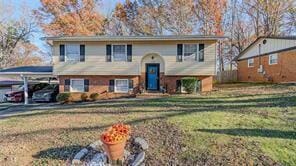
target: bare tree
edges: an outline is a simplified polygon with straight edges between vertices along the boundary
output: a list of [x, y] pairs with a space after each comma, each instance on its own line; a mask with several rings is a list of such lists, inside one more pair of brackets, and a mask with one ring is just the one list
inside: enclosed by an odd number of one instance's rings
[[284, 18], [288, 11], [290, 11], [290, 10], [293, 5], [293, 0], [244, 0], [243, 3], [245, 13], [248, 15], [251, 20], [254, 27], [254, 30], [257, 37], [263, 35], [267, 36], [274, 35], [279, 35], [283, 29], [284, 26], [286, 26], [286, 22]]
[[172, 0], [168, 5], [166, 8], [166, 14], [167, 30], [174, 34], [181, 35], [187, 34], [191, 34], [193, 31], [196, 24], [196, 19], [194, 16], [194, 5], [193, 0]]
[[1, 18], [5, 17], [4, 19], [0, 19], [1, 20], [0, 27], [0, 68], [11, 66], [15, 66], [21, 64], [23, 65], [35, 63], [38, 61], [38, 63], [43, 60], [35, 54], [37, 50], [40, 51], [37, 47], [30, 42], [29, 38], [32, 36], [36, 29], [35, 30], [36, 25], [28, 10], [26, 10], [26, 6], [22, 6], [22, 10], [23, 16], [13, 20], [6, 17], [8, 13], [0, 13]]

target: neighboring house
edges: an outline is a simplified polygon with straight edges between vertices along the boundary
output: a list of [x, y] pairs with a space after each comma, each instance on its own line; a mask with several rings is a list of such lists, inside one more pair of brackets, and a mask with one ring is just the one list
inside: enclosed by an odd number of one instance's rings
[[160, 91], [162, 89], [166, 89], [168, 93], [175, 93], [181, 89], [180, 80], [184, 77], [197, 77], [200, 81], [201, 91], [212, 91], [213, 77], [216, 72], [216, 41], [221, 38], [213, 36], [203, 36], [191, 35], [189, 36], [123, 36], [121, 37], [117, 36], [61, 37], [50, 37], [46, 38], [53, 48], [53, 75], [58, 77], [60, 85], [60, 92], [87, 92], [91, 93], [95, 92], [109, 96], [114, 96], [138, 93], [140, 89], [144, 89], [148, 92]]
[[238, 80], [242, 82], [273, 82], [277, 83], [292, 82], [296, 82], [296, 37], [260, 37], [256, 40], [241, 53], [240, 54], [237, 59], [238, 65]]

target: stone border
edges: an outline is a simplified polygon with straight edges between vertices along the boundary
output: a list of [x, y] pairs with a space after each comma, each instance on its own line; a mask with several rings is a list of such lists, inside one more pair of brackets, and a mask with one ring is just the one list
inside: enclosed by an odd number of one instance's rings
[[[124, 153], [126, 160], [132, 160], [131, 164], [129, 165], [134, 166], [139, 166], [144, 164], [144, 162], [146, 154], [145, 152], [149, 147], [148, 143], [144, 139], [140, 137], [136, 137], [133, 141], [135, 144], [139, 145], [142, 150], [141, 152], [136, 155], [131, 154], [129, 151], [125, 150]], [[102, 149], [102, 147], [103, 143], [99, 140], [94, 142], [87, 147], [84, 148], [77, 153], [74, 157], [71, 164], [73, 166], [81, 165], [82, 164], [82, 160], [88, 153], [90, 151], [89, 148], [94, 149], [92, 150]], [[106, 163], [107, 161], [107, 157], [106, 153], [98, 153], [94, 155], [97, 157], [95, 158], [94, 156], [94, 163], [95, 161], [95, 160], [99, 160], [105, 164], [103, 165], [110, 165]], [[88, 165], [92, 165], [92, 163], [91, 163]]]

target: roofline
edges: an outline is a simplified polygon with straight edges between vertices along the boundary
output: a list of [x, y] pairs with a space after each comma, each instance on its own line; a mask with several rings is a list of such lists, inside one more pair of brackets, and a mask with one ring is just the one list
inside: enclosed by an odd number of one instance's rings
[[53, 41], [165, 41], [184, 40], [222, 40], [228, 38], [225, 36], [215, 36], [195, 35], [164, 35], [162, 36], [61, 36], [45, 37], [41, 38], [42, 40]]
[[[296, 40], [296, 36], [260, 36], [247, 47], [235, 58], [234, 57], [234, 61], [238, 61], [241, 56], [249, 49], [258, 41], [261, 39], [281, 39], [292, 40]], [[262, 55], [258, 55], [256, 56], [260, 56]]]
[[295, 47], [291, 47], [279, 50], [265, 53], [260, 55], [255, 55], [257, 56], [250, 57], [239, 59], [236, 61], [240, 61], [252, 58], [255, 58], [261, 56], [265, 56], [269, 54], [273, 54], [287, 51], [296, 50], [296, 45]]
[[0, 75], [53, 75], [53, 72], [0, 72]]

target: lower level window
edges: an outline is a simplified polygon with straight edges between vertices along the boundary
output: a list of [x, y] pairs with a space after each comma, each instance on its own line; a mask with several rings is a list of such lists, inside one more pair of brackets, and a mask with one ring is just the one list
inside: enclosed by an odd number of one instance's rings
[[115, 92], [123, 93], [127, 93], [129, 89], [128, 80], [129, 79], [116, 79], [115, 82]]
[[254, 59], [252, 58], [250, 59], [248, 59], [248, 67], [254, 67]]
[[84, 92], [84, 80], [82, 79], [71, 79], [70, 91], [73, 92]]
[[278, 54], [273, 54], [269, 55], [269, 65], [277, 64], [278, 62]]

